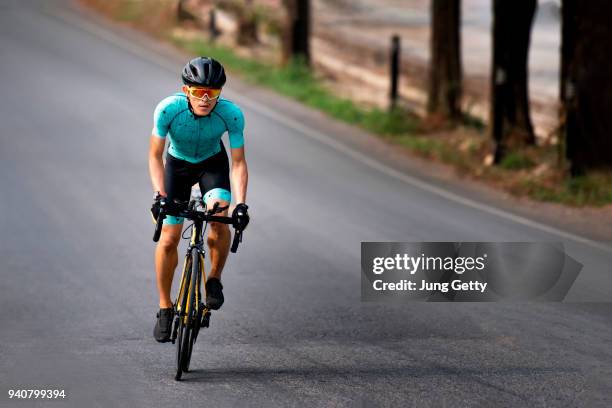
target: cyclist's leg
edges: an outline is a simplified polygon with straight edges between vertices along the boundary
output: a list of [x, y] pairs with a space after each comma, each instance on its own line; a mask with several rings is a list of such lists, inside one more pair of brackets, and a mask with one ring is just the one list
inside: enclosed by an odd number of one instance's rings
[[[207, 239], [209, 250], [211, 264], [211, 268], [208, 277], [215, 277], [219, 280], [229, 252], [231, 237], [230, 227], [227, 224], [212, 222], [209, 225], [210, 228]], [[231, 200], [229, 189], [215, 188], [210, 190], [205, 194], [205, 198], [208, 208], [212, 208], [215, 202], [219, 202], [219, 206], [224, 207], [229, 205]], [[225, 217], [228, 213], [227, 209], [217, 214]]]
[[[160, 308], [167, 308], [172, 306], [170, 294], [174, 272], [178, 263], [178, 253], [177, 249], [181, 234], [183, 222], [183, 218], [173, 217], [167, 217], [164, 222], [160, 239], [156, 248], [155, 257], [157, 283], [160, 300], [159, 299]], [[194, 177], [186, 166], [184, 162], [167, 155], [164, 178], [164, 182], [167, 196], [169, 200], [177, 199], [184, 201], [189, 199], [192, 185], [194, 181]]]
[[163, 225], [161, 237], [156, 248], [155, 256], [155, 260], [157, 281], [157, 285], [159, 293], [159, 306], [161, 309], [172, 307], [171, 295], [170, 295], [174, 272], [178, 263], [178, 251], [177, 249], [182, 229], [182, 223], [178, 224], [173, 224]]
[[[222, 151], [206, 160], [206, 168], [200, 178], [199, 182], [203, 198], [210, 210], [216, 201], [221, 207], [229, 206], [231, 199], [231, 192], [229, 176], [229, 163], [226, 151], [222, 144]], [[220, 279], [221, 274], [227, 257], [229, 252], [231, 236], [229, 226], [226, 224], [211, 222], [209, 225], [209, 231], [207, 241], [209, 248], [211, 267], [208, 277]], [[217, 215], [225, 216], [229, 213], [227, 209]]]

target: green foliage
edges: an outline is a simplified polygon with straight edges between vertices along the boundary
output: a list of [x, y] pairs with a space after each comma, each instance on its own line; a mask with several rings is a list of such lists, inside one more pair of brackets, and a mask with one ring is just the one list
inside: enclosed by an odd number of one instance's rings
[[240, 73], [242, 77], [251, 82], [268, 87], [282, 94], [295, 99], [309, 106], [322, 110], [337, 119], [360, 126], [369, 131], [384, 135], [397, 135], [409, 132], [414, 132], [416, 125], [415, 120], [405, 112], [400, 110], [385, 111], [380, 109], [363, 109], [350, 100], [336, 96], [322, 84], [321, 80], [317, 78], [302, 60], [296, 58], [285, 66], [280, 67], [248, 58], [240, 57], [231, 49], [199, 40], [184, 40], [173, 36], [173, 41], [178, 45], [200, 55], [209, 55], [223, 62], [227, 68]]
[[588, 205], [599, 206], [603, 206], [612, 203], [612, 175], [603, 173], [594, 173], [585, 176], [567, 179], [558, 186], [553, 187], [544, 185], [531, 181], [524, 182], [524, 187], [528, 195], [533, 198], [542, 201], [554, 202], [576, 206], [584, 206]]
[[465, 112], [462, 116], [462, 123], [464, 126], [472, 128], [477, 130], [481, 132], [485, 130], [486, 126], [485, 122], [481, 119], [475, 116], [471, 115]]
[[509, 170], [515, 170], [528, 169], [533, 168], [535, 164], [533, 160], [522, 152], [510, 152], [503, 158], [501, 164], [500, 162], [500, 167]]
[[570, 179], [566, 182], [565, 189], [574, 196], [577, 201], [582, 205], [589, 203], [593, 203], [597, 205], [601, 205], [612, 202], [612, 174], [594, 173], [584, 176]]
[[437, 140], [427, 137], [421, 137], [407, 134], [394, 138], [393, 140], [409, 149], [418, 153], [423, 156], [427, 157], [431, 157], [438, 156], [442, 148], [442, 144]]

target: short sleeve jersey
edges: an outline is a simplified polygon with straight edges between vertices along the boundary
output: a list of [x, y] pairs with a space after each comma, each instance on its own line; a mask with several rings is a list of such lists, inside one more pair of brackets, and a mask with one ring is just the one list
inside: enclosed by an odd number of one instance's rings
[[220, 139], [227, 130], [231, 148], [238, 148], [244, 145], [243, 131], [244, 127], [244, 118], [241, 110], [235, 103], [221, 97], [209, 115], [201, 117], [195, 116], [189, 108], [187, 96], [181, 93], [177, 93], [162, 100], [155, 109], [153, 135], [160, 138], [170, 137], [170, 145], [167, 152], [174, 157], [193, 163], [198, 163], [221, 151]]

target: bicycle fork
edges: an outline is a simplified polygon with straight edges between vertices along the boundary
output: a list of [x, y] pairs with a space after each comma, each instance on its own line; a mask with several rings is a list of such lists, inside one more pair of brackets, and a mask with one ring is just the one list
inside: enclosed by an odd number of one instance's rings
[[[187, 310], [182, 310], [181, 306], [183, 302], [183, 297], [187, 297], [186, 305], [191, 305], [189, 289], [191, 279], [188, 281], [187, 277], [191, 278], [193, 261], [191, 258], [192, 251], [195, 247], [198, 253], [200, 270], [197, 282], [197, 290], [195, 291], [197, 312], [196, 315], [198, 318], [197, 324], [201, 327], [209, 327], [211, 314], [208, 308], [202, 300], [201, 293], [201, 280], [204, 275], [203, 271], [204, 265], [204, 259], [205, 251], [200, 245], [191, 243], [187, 249], [181, 278], [181, 282], [176, 302], [176, 312], [171, 337], [172, 344], [174, 344], [178, 335], [178, 330], [181, 319], [183, 319], [188, 315]], [[195, 335], [197, 339], [198, 330], [196, 330]]]

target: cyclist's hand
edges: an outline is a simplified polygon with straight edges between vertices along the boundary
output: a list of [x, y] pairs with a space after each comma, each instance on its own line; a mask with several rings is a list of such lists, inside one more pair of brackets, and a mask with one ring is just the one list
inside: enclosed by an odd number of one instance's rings
[[159, 191], [155, 194], [153, 203], [151, 209], [151, 214], [153, 218], [154, 223], [157, 223], [157, 220], [161, 210], [161, 200], [165, 198], [165, 196], [161, 195]]
[[240, 203], [236, 205], [233, 211], [232, 216], [234, 220], [234, 228], [238, 230], [244, 230], [249, 223], [250, 218], [248, 214], [248, 207], [245, 203]]

